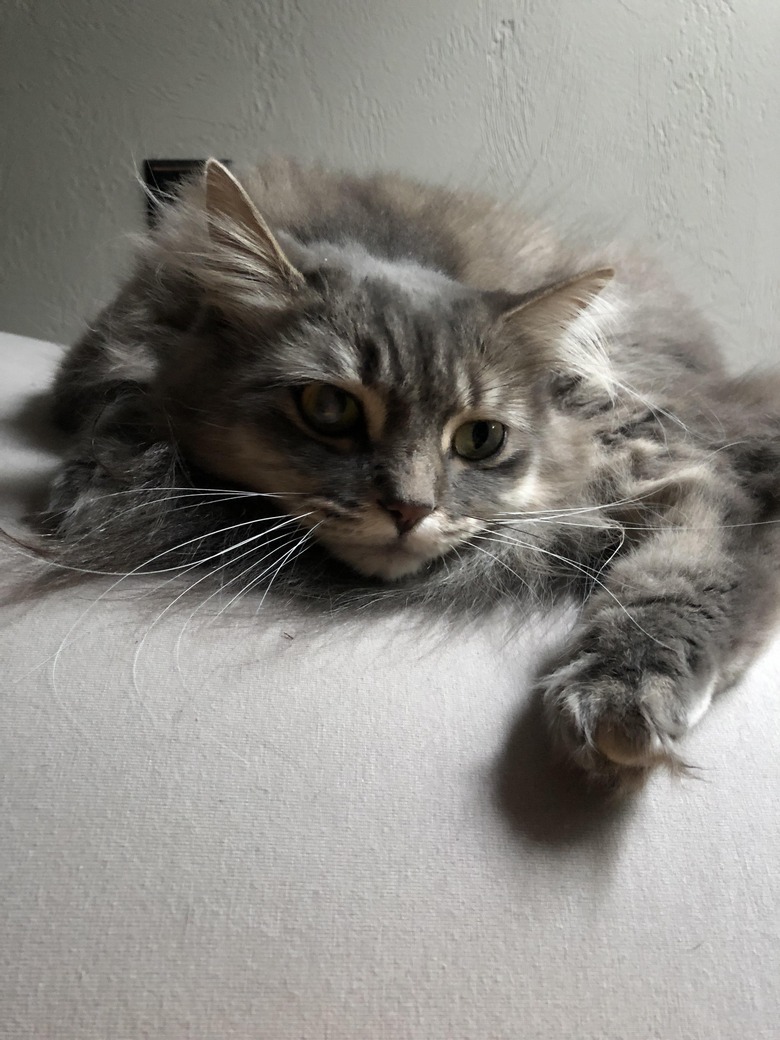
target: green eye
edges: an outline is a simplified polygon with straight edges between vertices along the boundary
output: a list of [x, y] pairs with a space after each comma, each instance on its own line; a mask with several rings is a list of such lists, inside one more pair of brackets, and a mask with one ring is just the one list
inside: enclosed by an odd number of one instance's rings
[[488, 420], [480, 420], [472, 422], [465, 423], [456, 430], [453, 440], [454, 451], [463, 458], [472, 461], [478, 461], [483, 460], [493, 455], [500, 449], [504, 442], [506, 431], [505, 427], [499, 422]]
[[324, 435], [339, 436], [351, 433], [360, 422], [362, 417], [360, 405], [354, 397], [338, 387], [324, 383], [315, 383], [304, 386], [298, 398], [301, 415], [313, 429]]

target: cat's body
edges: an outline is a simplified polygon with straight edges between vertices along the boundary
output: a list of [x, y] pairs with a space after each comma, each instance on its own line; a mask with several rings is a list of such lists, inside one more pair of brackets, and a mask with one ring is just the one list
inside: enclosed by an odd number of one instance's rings
[[134, 277], [62, 364], [55, 390], [57, 417], [77, 435], [74, 456], [55, 487], [51, 512], [64, 564], [117, 571], [185, 567], [200, 560], [242, 588], [265, 589], [270, 580], [309, 595], [348, 598], [364, 591], [478, 607], [500, 596], [533, 597], [564, 585], [588, 594], [583, 614], [564, 655], [541, 683], [554, 733], [562, 747], [590, 773], [611, 778], [675, 759], [674, 742], [704, 712], [713, 693], [732, 683], [772, 626], [780, 600], [777, 568], [780, 509], [780, 383], [764, 378], [732, 379], [724, 373], [708, 329], [652, 267], [609, 246], [596, 255], [570, 249], [508, 207], [390, 177], [349, 178], [279, 162], [242, 175], [244, 190], [217, 164], [173, 206], [143, 248]]

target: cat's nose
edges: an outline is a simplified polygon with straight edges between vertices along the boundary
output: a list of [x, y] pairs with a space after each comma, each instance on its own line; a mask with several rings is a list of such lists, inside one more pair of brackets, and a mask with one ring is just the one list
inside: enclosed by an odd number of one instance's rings
[[433, 512], [434, 506], [430, 504], [392, 500], [388, 501], [380, 500], [380, 504], [392, 517], [400, 534], [404, 534], [412, 530], [420, 521]]

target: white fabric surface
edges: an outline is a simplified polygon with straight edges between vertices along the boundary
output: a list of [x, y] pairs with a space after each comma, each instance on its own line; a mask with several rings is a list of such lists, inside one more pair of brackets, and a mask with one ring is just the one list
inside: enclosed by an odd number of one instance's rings
[[[184, 627], [195, 603], [181, 603], [152, 625], [179, 587], [154, 596], [141, 582], [125, 582], [101, 599], [106, 580], [1, 606], [0, 775], [0, 1036], [35, 1040], [235, 1038], [250, 1040], [509, 1040], [658, 1040], [780, 1037], [780, 918], [778, 880], [780, 771], [777, 681], [780, 643], [757, 663], [739, 690], [722, 699], [687, 742], [687, 757], [702, 768], [701, 781], [656, 777], [639, 797], [617, 809], [585, 797], [548, 766], [528, 686], [535, 664], [557, 629], [544, 621], [514, 635], [497, 620], [478, 619], [456, 634], [421, 617], [313, 624], [289, 609], [216, 613], [225, 602], [214, 599]], [[0, 339], [2, 512], [17, 517], [31, 504], [53, 464], [39, 400], [25, 401], [45, 384], [58, 348], [9, 335]], [[6, 548], [3, 586], [12, 587], [15, 556]]]

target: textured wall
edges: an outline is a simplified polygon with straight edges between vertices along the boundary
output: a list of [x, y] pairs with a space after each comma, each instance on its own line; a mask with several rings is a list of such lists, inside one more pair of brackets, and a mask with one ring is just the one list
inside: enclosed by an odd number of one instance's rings
[[528, 198], [576, 221], [588, 213], [660, 248], [686, 287], [710, 309], [736, 362], [773, 358], [776, 352], [780, 160], [780, 4], [775, 0], [485, 0], [231, 0], [139, 0], [123, 5], [87, 0], [4, 0], [1, 18], [0, 226], [4, 235], [0, 276], [0, 327], [53, 338], [69, 337], [110, 293], [129, 253], [127, 233], [142, 226], [142, 200], [133, 169], [145, 156], [195, 157], [213, 153], [247, 160], [276, 150], [356, 167], [390, 166], [431, 178], [475, 185]]

